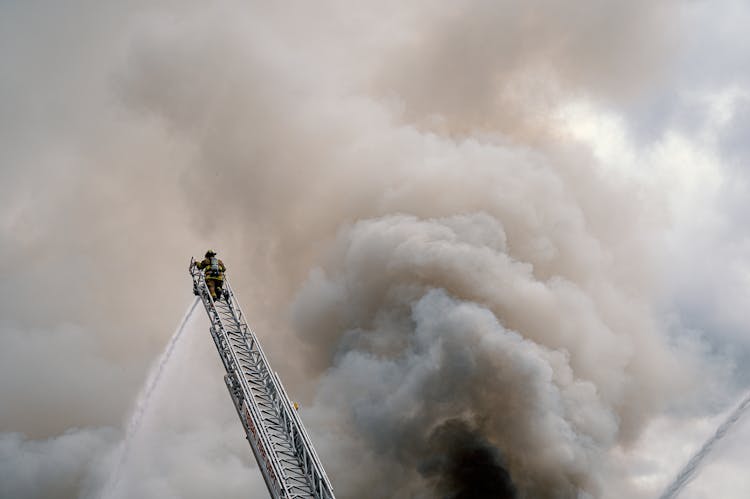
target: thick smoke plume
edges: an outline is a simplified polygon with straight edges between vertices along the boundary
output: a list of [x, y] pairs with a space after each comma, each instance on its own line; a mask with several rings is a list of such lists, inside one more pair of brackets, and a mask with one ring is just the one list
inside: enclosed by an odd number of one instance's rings
[[[351, 453], [345, 463], [361, 453], [370, 465], [365, 474], [346, 473], [354, 482], [339, 484], [347, 495], [359, 490], [375, 490], [374, 497], [415, 495], [429, 497], [432, 484], [445, 485], [464, 460], [460, 442], [441, 467], [445, 477], [420, 476], [418, 470], [435, 455], [429, 444], [451, 420], [477, 428], [470, 436], [486, 442], [484, 449], [503, 456], [503, 465], [520, 497], [577, 497], [582, 491], [596, 497], [603, 495], [605, 455], [610, 448], [631, 437], [646, 415], [659, 408], [668, 378], [660, 369], [670, 359], [647, 320], [626, 294], [610, 287], [608, 295], [597, 295], [587, 290], [611, 286], [612, 276], [598, 268], [584, 285], [558, 275], [543, 280], [535, 275], [533, 265], [514, 258], [502, 222], [484, 212], [433, 219], [398, 214], [359, 222], [342, 232], [328, 266], [313, 273], [294, 304], [299, 330], [333, 366], [323, 375], [316, 409], [340, 440], [330, 458]], [[591, 254], [592, 266], [601, 255]]]
[[[557, 111], [580, 98], [618, 109], [659, 78], [673, 48], [671, 32], [661, 28], [674, 2], [604, 2], [414, 1], [282, 3], [221, 1], [208, 3], [164, 1], [95, 6], [82, 2], [55, 8], [20, 2], [0, 17], [0, 56], [18, 71], [0, 83], [0, 107], [19, 117], [16, 123], [0, 122], [5, 181], [0, 186], [0, 250], [3, 327], [0, 350], [0, 449], [24, 458], [2, 467], [0, 485], [15, 497], [53, 496], [56, 479], [63, 494], [74, 495], [107, 475], [93, 470], [88, 455], [102, 455], [114, 442], [109, 428], [120, 426], [152, 360], [162, 348], [189, 294], [186, 259], [211, 246], [220, 250], [246, 311], [292, 395], [303, 403], [303, 416], [340, 497], [510, 497], [525, 498], [632, 497], [629, 490], [605, 488], [612, 475], [609, 454], [630, 444], [679, 389], [691, 384], [690, 369], [667, 348], [653, 305], [658, 292], [651, 251], [664, 219], [662, 198], [606, 169], [589, 149], [571, 138]], [[251, 488], [249, 455], [226, 397], [210, 339], [181, 354], [193, 363], [161, 389], [143, 446], [135, 450], [127, 494], [139, 497], [239, 496]], [[73, 459], [63, 466], [57, 460], [71, 448]]]

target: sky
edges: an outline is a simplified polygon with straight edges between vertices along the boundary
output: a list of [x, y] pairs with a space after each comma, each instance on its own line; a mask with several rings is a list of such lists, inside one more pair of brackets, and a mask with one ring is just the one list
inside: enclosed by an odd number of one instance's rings
[[[192, 299], [187, 262], [213, 247], [226, 264], [236, 293], [304, 420], [339, 497], [652, 498], [659, 493], [750, 387], [747, 303], [750, 297], [749, 181], [750, 137], [750, 6], [741, 0], [589, 1], [432, 0], [343, 2], [191, 1], [0, 1], [0, 270], [0, 498], [100, 498], [141, 388]], [[205, 317], [200, 312], [189, 321], [135, 439], [117, 493], [122, 497], [264, 497], [265, 489], [225, 389]], [[741, 421], [680, 498], [747, 498], [750, 486], [743, 467], [750, 425]]]

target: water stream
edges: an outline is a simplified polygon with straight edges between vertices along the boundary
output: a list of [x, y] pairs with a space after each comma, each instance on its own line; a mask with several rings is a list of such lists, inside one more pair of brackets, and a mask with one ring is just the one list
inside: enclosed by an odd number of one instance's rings
[[699, 470], [703, 461], [711, 452], [715, 446], [727, 433], [743, 416], [750, 406], [750, 394], [748, 394], [726, 420], [721, 423], [712, 435], [692, 457], [662, 494], [659, 499], [674, 499], [679, 493], [694, 477]]
[[158, 360], [153, 364], [146, 381], [140, 393], [129, 421], [125, 435], [116, 452], [115, 459], [116, 465], [104, 487], [100, 498], [105, 499], [112, 497], [116, 491], [120, 476], [129, 456], [130, 448], [137, 434], [151, 402], [152, 397], [162, 377], [186, 326], [200, 300], [197, 296], [188, 309]]

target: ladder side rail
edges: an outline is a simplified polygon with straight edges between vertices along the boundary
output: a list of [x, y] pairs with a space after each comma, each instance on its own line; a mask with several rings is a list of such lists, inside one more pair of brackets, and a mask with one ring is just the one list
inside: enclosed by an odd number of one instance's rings
[[[301, 444], [298, 450], [303, 454], [300, 458], [303, 464], [308, 458], [312, 465], [311, 473], [307, 473], [311, 480], [311, 485], [317, 489], [321, 488], [319, 498], [333, 498], [332, 485], [327, 475], [296, 410], [292, 406], [287, 393], [277, 373], [271, 369], [268, 361], [259, 342], [255, 341], [257, 351], [259, 352], [265, 368], [269, 372], [271, 380], [274, 386], [279, 406], [280, 412], [291, 425], [291, 440], [295, 443], [297, 435]], [[247, 325], [241, 307], [235, 297], [228, 279], [225, 276], [225, 285], [231, 300], [232, 309], [235, 313], [235, 319], [240, 327], [244, 327], [249, 334], [255, 339], [255, 334]]]
[[291, 423], [296, 433], [295, 437], [299, 437], [301, 445], [308, 456], [304, 456], [309, 459], [314, 468], [316, 483], [320, 482], [321, 487], [320, 498], [333, 498], [333, 487], [324, 469], [305, 427], [302, 422], [297, 410], [294, 409], [278, 373], [274, 373], [277, 382], [281, 388], [284, 395], [284, 402], [287, 407], [287, 411], [292, 417]]
[[[247, 343], [248, 348], [258, 353], [260, 373], [270, 401], [276, 412], [284, 424], [284, 420], [289, 420], [289, 414], [285, 411], [283, 406], [280, 401], [284, 399], [280, 395], [279, 388], [275, 382], [275, 374], [271, 368], [268, 360], [255, 334], [249, 327], [246, 321], [227, 278], [225, 276], [225, 288], [228, 293], [230, 301], [228, 303], [232, 317], [237, 326], [244, 336], [246, 342], [250, 339], [254, 347], [250, 347]], [[281, 476], [286, 476], [283, 472]]]
[[239, 402], [232, 396], [237, 412], [260, 467], [270, 493], [275, 498], [289, 497], [283, 482], [279, 477], [283, 475], [278, 462], [273, 453], [274, 448], [266, 429], [262, 425], [257, 425], [253, 421], [262, 421], [258, 405], [245, 377], [242, 373], [239, 360], [233, 344], [229, 338], [218, 311], [209, 293], [202, 274], [198, 274], [199, 288], [203, 293], [202, 295], [212, 326], [220, 333], [215, 337], [222, 338], [226, 347], [222, 349], [221, 344], [217, 344], [223, 361], [227, 370], [237, 382], [243, 395], [243, 400]]
[[226, 371], [229, 372], [231, 368], [227, 360], [223, 351], [225, 347], [222, 346], [222, 340], [218, 334], [215, 330], [213, 323], [210, 327], [210, 333], [214, 342], [217, 347], [219, 351], [219, 355], [223, 365]]
[[[279, 480], [283, 473], [270, 438], [262, 424], [258, 425], [253, 421], [263, 421], [256, 401], [253, 392], [244, 376], [235, 348], [228, 336], [227, 332], [209, 292], [202, 273], [198, 270], [191, 266], [191, 273], [193, 277], [194, 284], [199, 292], [213, 327], [217, 329], [218, 333], [213, 339], [220, 338], [226, 342], [226, 351], [221, 345], [217, 344], [221, 358], [229, 351], [230, 359], [222, 359], [228, 371], [239, 383], [244, 399], [244, 408], [250, 413], [243, 416], [235, 401], [235, 406], [248, 436], [247, 424], [258, 431], [252, 433], [257, 440], [256, 444], [261, 444], [262, 448], [257, 449], [261, 456], [256, 454], [256, 461], [260, 456], [266, 466], [265, 470], [260, 465], [270, 493], [275, 497], [289, 497], [289, 493], [283, 480]], [[273, 486], [269, 485], [269, 479]], [[259, 346], [257, 341], [255, 346]], [[251, 445], [255, 451], [255, 446]]]
[[285, 419], [284, 424], [295, 448], [300, 455], [300, 459], [303, 466], [303, 471], [307, 474], [311, 484], [321, 498], [333, 498], [333, 490], [330, 482], [308, 434], [297, 412], [293, 407], [286, 391], [277, 373], [273, 371], [273, 379], [280, 406], [280, 414]]
[[[231, 398], [234, 403], [234, 407], [245, 431], [245, 436], [252, 449], [264, 480], [272, 498], [277, 499], [283, 499], [289, 497], [281, 488], [281, 485], [278, 480], [274, 480], [270, 474], [271, 470], [271, 466], [264, 448], [258, 445], [258, 426], [254, 422], [256, 418], [253, 417], [248, 405], [243, 398], [237, 398], [237, 389], [233, 386], [231, 376], [226, 375], [224, 380], [227, 386]], [[262, 464], [260, 463], [265, 463], [265, 470]], [[267, 448], [273, 448], [270, 444]]]
[[254, 345], [253, 349], [259, 352], [264, 364], [264, 366], [270, 370], [270, 364], [260, 343], [257, 339], [256, 335], [248, 325], [239, 303], [236, 299], [231, 286], [227, 277], [225, 277], [225, 288], [227, 289], [230, 299], [230, 307], [234, 318], [243, 333], [247, 336], [252, 337]]
[[[207, 288], [203, 275], [198, 271], [194, 272], [190, 270], [212, 324], [212, 329], [219, 333], [214, 335], [214, 340], [221, 339], [227, 347], [222, 347], [221, 342], [216, 343], [221, 357], [227, 371], [237, 381], [244, 400], [237, 401], [234, 394], [229, 390], [242, 424], [246, 431], [246, 435], [260, 467], [270, 493], [275, 498], [285, 497], [283, 493], [283, 487], [278, 478], [280, 476], [278, 466], [274, 466], [275, 462], [269, 460], [265, 448], [272, 448], [271, 442], [264, 428], [257, 430], [257, 426], [253, 422], [252, 413], [256, 414], [256, 420], [260, 421], [259, 412], [253, 399], [252, 392], [247, 385], [243, 375], [238, 375], [239, 361], [214, 303]], [[243, 414], [243, 409], [251, 413], [249, 419], [247, 414]]]
[[[280, 489], [278, 482], [271, 477], [268, 466], [270, 466], [266, 458], [264, 449], [258, 445], [258, 440], [257, 429], [247, 405], [244, 401], [244, 397], [238, 383], [235, 387], [232, 380], [233, 376], [227, 373], [224, 379], [235, 409], [243, 427], [245, 429], [246, 437], [256, 458], [262, 475], [269, 491], [273, 499], [283, 499], [286, 497]], [[262, 466], [261, 463], [265, 463], [267, 467]]]
[[273, 498], [284, 498], [289, 496], [284, 491], [283, 481], [278, 478], [282, 475], [282, 471], [274, 459], [272, 454], [274, 447], [263, 424], [255, 424], [256, 420], [262, 422], [259, 409], [253, 395], [244, 382], [244, 377], [239, 369], [232, 368], [225, 377], [225, 381], [237, 413], [257, 461], [267, 486]]

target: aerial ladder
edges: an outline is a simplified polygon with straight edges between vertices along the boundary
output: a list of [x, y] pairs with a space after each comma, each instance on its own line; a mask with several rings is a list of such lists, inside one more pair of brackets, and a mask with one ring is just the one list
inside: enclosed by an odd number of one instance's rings
[[206, 285], [204, 274], [195, 265], [195, 261], [191, 258], [190, 269], [194, 292], [202, 300], [210, 321], [210, 332], [226, 371], [224, 379], [230, 395], [272, 499], [334, 499], [333, 488], [314, 449], [308, 434], [298, 414], [296, 405], [291, 402], [277, 373], [273, 371], [263, 351], [256, 335], [248, 326], [239, 304], [229, 282], [225, 277], [222, 296], [214, 301]]

